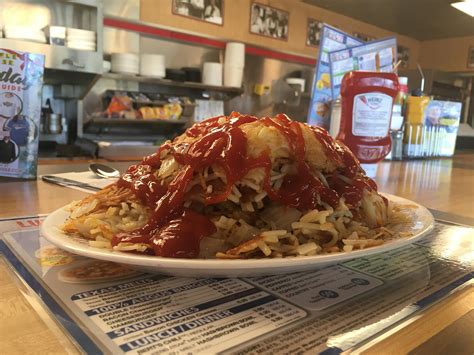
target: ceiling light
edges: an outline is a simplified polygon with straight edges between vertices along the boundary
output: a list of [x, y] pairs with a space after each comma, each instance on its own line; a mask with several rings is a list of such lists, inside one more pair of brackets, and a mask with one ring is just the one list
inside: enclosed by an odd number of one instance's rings
[[452, 3], [450, 5], [461, 11], [473, 17], [474, 17], [474, 0], [468, 0], [460, 2]]

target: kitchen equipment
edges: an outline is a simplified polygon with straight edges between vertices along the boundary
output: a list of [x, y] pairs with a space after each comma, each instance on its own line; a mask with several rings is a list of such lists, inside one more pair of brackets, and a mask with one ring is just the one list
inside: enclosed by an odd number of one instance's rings
[[286, 81], [287, 84], [294, 88], [299, 90], [300, 92], [304, 92], [305, 86], [305, 79], [301, 78], [287, 78]]
[[177, 69], [166, 69], [166, 78], [170, 80], [183, 82], [186, 81], [186, 75], [185, 71]]
[[89, 165], [89, 170], [94, 173], [98, 176], [104, 178], [116, 178], [120, 177], [120, 172], [116, 169], [107, 165], [103, 164], [95, 163], [93, 163]]
[[165, 59], [164, 55], [154, 54], [141, 54], [140, 59], [140, 75], [158, 78], [162, 78], [165, 77]]
[[55, 114], [51, 106], [51, 102], [49, 98], [46, 101], [45, 106], [41, 110], [40, 130], [42, 133], [53, 134], [59, 134], [62, 132], [62, 128], [63, 122], [61, 114]]
[[134, 53], [113, 53], [111, 56], [111, 70], [116, 73], [133, 74], [139, 74], [139, 55]]
[[306, 92], [310, 93], [312, 90], [312, 86], [314, 78], [315, 72], [315, 70], [313, 69], [306, 69], [302, 71], [302, 78], [306, 79], [305, 80], [305, 88], [304, 92]]
[[66, 42], [66, 27], [62, 26], [47, 26], [44, 31], [46, 35], [49, 39], [49, 43], [53, 45], [59, 45], [64, 46]]
[[183, 70], [186, 74], [186, 81], [193, 82], [201, 82], [201, 70], [198, 68], [188, 67], [184, 67], [180, 69]]
[[223, 67], [221, 63], [209, 62], [205, 62], [203, 66], [203, 71], [202, 82], [207, 85], [220, 86], [222, 86], [222, 72]]
[[61, 114], [50, 113], [46, 113], [44, 117], [44, 127], [45, 133], [54, 134], [60, 134], [62, 131], [62, 123]]

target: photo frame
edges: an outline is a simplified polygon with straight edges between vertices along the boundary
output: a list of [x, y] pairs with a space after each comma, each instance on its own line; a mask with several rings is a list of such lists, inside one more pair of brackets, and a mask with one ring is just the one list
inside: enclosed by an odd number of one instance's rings
[[308, 18], [307, 24], [306, 45], [306, 46], [313, 47], [319, 47], [321, 38], [321, 30], [323, 26], [323, 22], [312, 18]]
[[266, 5], [255, 2], [251, 3], [249, 29], [250, 33], [272, 38], [286, 41], [288, 40], [289, 24], [289, 12]]
[[198, 20], [217, 25], [223, 26], [224, 22], [224, 0], [172, 0], [172, 13], [175, 15], [186, 17], [193, 19]]
[[405, 68], [405, 69], [409, 67], [410, 55], [410, 49], [407, 47], [402, 46], [398, 45], [397, 48], [397, 63], [400, 59], [401, 61], [399, 68]]
[[469, 46], [468, 53], [467, 68], [474, 68], [474, 46], [471, 46], [470, 48]]

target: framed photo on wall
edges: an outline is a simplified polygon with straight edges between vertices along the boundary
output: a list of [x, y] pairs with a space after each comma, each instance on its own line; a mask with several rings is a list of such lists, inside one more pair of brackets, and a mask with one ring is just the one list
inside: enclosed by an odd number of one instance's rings
[[397, 46], [397, 63], [400, 59], [401, 61], [399, 68], [407, 68], [409, 67], [410, 55], [410, 49], [406, 47], [402, 46], [398, 45], [400, 46]]
[[250, 33], [282, 40], [288, 40], [289, 16], [289, 12], [258, 3], [255, 2], [251, 4], [250, 29]]
[[470, 46], [468, 52], [468, 56], [467, 67], [470, 68], [474, 68], [474, 46]]
[[319, 47], [321, 34], [320, 32], [322, 28], [323, 24], [323, 22], [316, 20], [312, 18], [308, 18], [307, 26], [307, 30], [306, 45], [308, 46], [315, 47]]
[[224, 0], [172, 0], [172, 10], [173, 14], [187, 17], [223, 26]]
[[354, 32], [353, 35], [354, 37], [359, 39], [365, 42], [369, 42], [374, 40], [377, 38], [375, 37], [361, 33], [357, 32]]

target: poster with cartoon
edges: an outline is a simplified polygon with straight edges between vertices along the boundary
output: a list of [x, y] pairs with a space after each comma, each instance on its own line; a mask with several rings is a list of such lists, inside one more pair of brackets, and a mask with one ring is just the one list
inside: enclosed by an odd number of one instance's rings
[[0, 49], [0, 176], [24, 178], [35, 178], [37, 169], [39, 124], [41, 111], [41, 95], [44, 67], [44, 56], [40, 55], [14, 51], [6, 49]]

